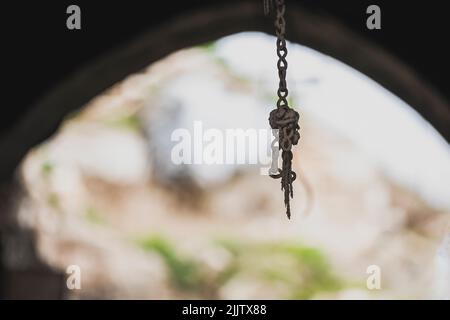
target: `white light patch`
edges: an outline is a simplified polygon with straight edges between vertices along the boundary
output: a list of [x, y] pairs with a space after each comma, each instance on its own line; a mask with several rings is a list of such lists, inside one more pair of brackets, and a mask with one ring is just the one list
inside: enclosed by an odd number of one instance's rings
[[[435, 206], [450, 209], [450, 149], [448, 144], [436, 131], [433, 127], [403, 101], [363, 74], [337, 60], [304, 46], [288, 43], [288, 85], [290, 94], [294, 99], [301, 110], [307, 110], [350, 139], [360, 148], [374, 159], [386, 173], [395, 181], [414, 190]], [[243, 33], [220, 39], [216, 45], [216, 54], [238, 73], [258, 83], [261, 79], [274, 79], [260, 84], [274, 91], [277, 85], [276, 68], [275, 38], [259, 33]]]

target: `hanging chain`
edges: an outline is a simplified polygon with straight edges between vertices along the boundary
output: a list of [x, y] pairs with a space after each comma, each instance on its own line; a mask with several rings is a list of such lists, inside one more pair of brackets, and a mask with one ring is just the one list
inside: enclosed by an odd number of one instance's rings
[[[293, 188], [292, 184], [296, 178], [296, 174], [292, 169], [292, 164], [293, 154], [291, 150], [292, 146], [297, 144], [300, 138], [298, 120], [299, 122], [299, 114], [293, 109], [289, 107], [287, 98], [288, 93], [286, 77], [288, 64], [286, 59], [287, 51], [285, 36], [286, 25], [284, 16], [285, 12], [285, 5], [284, 0], [274, 0], [276, 8], [275, 27], [275, 32], [277, 37], [276, 44], [278, 60], [277, 65], [279, 81], [277, 108], [271, 111], [269, 118], [269, 122], [272, 129], [278, 130], [278, 135], [279, 147], [282, 151], [282, 169], [278, 169], [278, 174], [271, 174], [270, 176], [275, 179], [281, 178], [281, 188], [284, 193], [284, 200], [287, 217], [290, 219], [291, 214], [290, 209], [290, 199], [293, 198]], [[265, 0], [265, 11], [269, 6], [267, 0]]]
[[285, 36], [285, 20], [284, 16], [285, 12], [285, 7], [284, 0], [276, 0], [276, 16], [274, 26], [275, 24], [275, 31], [277, 38], [276, 43], [278, 60], [277, 64], [279, 79], [279, 87], [277, 92], [278, 98], [277, 107], [286, 106], [288, 105], [287, 99], [288, 93], [286, 78], [288, 64], [286, 58], [287, 54], [287, 50]]
[[272, 0], [263, 0], [263, 3], [264, 15], [268, 16], [270, 12], [272, 7]]

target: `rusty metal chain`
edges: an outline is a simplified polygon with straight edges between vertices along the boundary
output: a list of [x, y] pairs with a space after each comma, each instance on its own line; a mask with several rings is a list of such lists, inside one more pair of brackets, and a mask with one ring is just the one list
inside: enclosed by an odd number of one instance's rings
[[[279, 80], [277, 108], [271, 111], [269, 118], [269, 122], [272, 129], [277, 129], [278, 133], [279, 149], [282, 149], [282, 169], [278, 169], [279, 173], [270, 175], [274, 179], [281, 178], [281, 188], [284, 192], [284, 200], [287, 216], [290, 220], [291, 213], [290, 208], [290, 199], [293, 198], [293, 188], [292, 184], [296, 178], [296, 174], [292, 169], [292, 158], [293, 160], [292, 146], [297, 144], [300, 138], [298, 120], [299, 122], [299, 114], [293, 109], [289, 107], [287, 98], [288, 94], [287, 83], [286, 79], [288, 64], [286, 59], [288, 51], [287, 50], [285, 36], [286, 24], [284, 16], [286, 8], [283, 0], [274, 0], [276, 9], [275, 26], [275, 33], [277, 37], [276, 44], [278, 60], [277, 65]], [[264, 8], [269, 8], [266, 1]]]
[[288, 52], [287, 51], [285, 36], [285, 18], [284, 20], [285, 9], [284, 0], [275, 0], [276, 4], [276, 16], [274, 26], [275, 24], [275, 31], [277, 38], [276, 43], [278, 60], [277, 64], [279, 79], [279, 87], [277, 93], [278, 97], [277, 108], [288, 104], [287, 100], [288, 92], [286, 78], [288, 64], [286, 58]]

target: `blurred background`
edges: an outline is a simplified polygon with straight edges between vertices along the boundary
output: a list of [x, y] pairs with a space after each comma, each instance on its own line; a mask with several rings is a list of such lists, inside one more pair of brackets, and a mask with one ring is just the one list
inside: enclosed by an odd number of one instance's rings
[[[295, 183], [291, 220], [286, 220], [279, 182], [261, 174], [258, 165], [175, 165], [171, 160], [171, 151], [176, 143], [170, 138], [175, 129], [184, 128], [192, 133], [194, 121], [202, 121], [204, 128], [225, 129], [268, 129], [268, 113], [275, 105], [277, 84], [275, 38], [257, 31], [231, 35], [199, 46], [175, 52], [115, 85], [69, 116], [51, 138], [30, 151], [20, 165], [20, 181], [23, 191], [17, 199], [17, 215], [20, 227], [34, 231], [37, 255], [53, 269], [64, 275], [68, 265], [80, 266], [82, 289], [64, 291], [65, 298], [214, 299], [402, 299], [447, 298], [450, 290], [450, 261], [447, 236], [450, 230], [450, 147], [434, 128], [403, 101], [364, 75], [341, 62], [307, 47], [289, 42], [288, 85], [291, 105], [300, 112], [301, 139], [294, 156], [294, 169], [300, 177]], [[366, 287], [368, 266], [377, 265], [381, 271], [381, 290], [370, 290]]]

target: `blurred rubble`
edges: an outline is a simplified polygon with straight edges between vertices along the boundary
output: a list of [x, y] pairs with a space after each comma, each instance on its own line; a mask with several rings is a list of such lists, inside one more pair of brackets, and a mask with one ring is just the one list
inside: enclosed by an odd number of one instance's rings
[[[302, 139], [294, 157], [296, 167], [302, 178], [295, 185], [293, 221], [289, 221], [284, 217], [279, 182], [259, 174], [258, 168], [238, 165], [186, 166], [181, 170], [170, 163], [170, 132], [201, 117], [209, 127], [262, 127], [266, 124], [268, 105], [260, 90], [209, 52], [208, 47], [185, 50], [175, 53], [141, 73], [130, 77], [93, 101], [78, 114], [67, 120], [54, 138], [29, 153], [22, 166], [23, 185], [27, 192], [19, 211], [21, 225], [37, 232], [37, 245], [40, 255], [53, 267], [62, 270], [75, 263], [82, 269], [82, 290], [68, 291], [68, 298], [221, 298], [230, 299], [259, 298], [359, 298], [426, 298], [432, 296], [436, 252], [444, 234], [449, 232], [449, 212], [434, 208], [415, 192], [393, 181], [382, 172], [373, 161], [344, 136], [326, 126], [312, 114], [302, 111], [301, 127]], [[382, 290], [368, 291], [365, 286], [368, 265], [379, 265], [382, 271]], [[199, 94], [187, 94], [193, 88], [198, 88]], [[186, 101], [194, 95], [200, 100]], [[182, 89], [187, 82], [196, 84]], [[313, 190], [308, 194], [305, 184]], [[242, 111], [242, 117], [232, 116]], [[202, 91], [209, 96], [199, 96]]]

